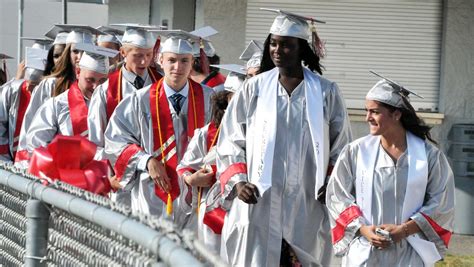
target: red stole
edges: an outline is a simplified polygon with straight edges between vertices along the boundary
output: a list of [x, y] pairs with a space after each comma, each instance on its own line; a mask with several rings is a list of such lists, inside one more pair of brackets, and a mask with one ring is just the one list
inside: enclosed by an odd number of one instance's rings
[[21, 84], [19, 92], [19, 103], [17, 117], [14, 134], [13, 137], [13, 148], [12, 155], [14, 159], [17, 149], [21, 128], [26, 110], [30, 101], [31, 96], [31, 92], [28, 90], [26, 81], [25, 81]]
[[[118, 104], [123, 98], [122, 93], [122, 69], [120, 69], [110, 74], [109, 73], [108, 87], [106, 97], [106, 108], [107, 120], [109, 119]], [[149, 67], [147, 69], [153, 83], [157, 82], [158, 80], [162, 78], [162, 75], [154, 68]]]
[[[165, 163], [167, 174], [171, 181], [171, 199], [174, 200], [179, 196], [180, 191], [176, 169], [178, 162], [178, 157], [176, 149], [176, 139], [167, 144], [174, 136], [173, 122], [165, 90], [163, 84], [163, 78], [153, 84], [150, 89], [150, 106], [153, 131], [153, 151], [161, 151], [156, 157], [157, 160]], [[203, 89], [200, 85], [188, 79], [189, 86], [188, 101], [188, 118], [187, 133], [190, 139], [193, 135], [195, 129], [203, 127], [205, 122], [204, 99]], [[168, 194], [155, 185], [155, 193], [161, 200], [167, 203], [168, 198]]]
[[210, 87], [214, 87], [222, 84], [225, 83], [226, 77], [220, 73], [218, 72], [214, 72], [216, 73], [212, 73], [202, 82], [206, 85]]
[[70, 87], [68, 93], [68, 105], [70, 113], [70, 117], [72, 124], [73, 132], [73, 136], [80, 135], [88, 130], [87, 120], [88, 110], [84, 97], [81, 91], [78, 86], [78, 82], [76, 80]]

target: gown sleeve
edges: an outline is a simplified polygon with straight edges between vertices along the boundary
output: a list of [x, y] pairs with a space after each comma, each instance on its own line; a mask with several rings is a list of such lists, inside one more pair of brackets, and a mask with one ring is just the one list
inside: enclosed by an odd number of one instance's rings
[[446, 157], [441, 151], [430, 144], [427, 144], [429, 170], [427, 187], [425, 195], [425, 200], [423, 206], [419, 211], [410, 218], [415, 221], [427, 239], [435, 244], [440, 254], [445, 255], [453, 231], [455, 198], [454, 193], [454, 176]]
[[360, 209], [357, 205], [355, 197], [356, 163], [356, 157], [357, 153], [354, 153], [354, 146], [351, 144], [345, 147], [341, 152], [332, 172], [327, 188], [326, 197], [326, 203], [330, 216], [330, 220], [332, 235], [332, 242], [336, 256], [343, 256], [349, 247], [350, 243], [358, 234], [359, 229], [365, 222]]

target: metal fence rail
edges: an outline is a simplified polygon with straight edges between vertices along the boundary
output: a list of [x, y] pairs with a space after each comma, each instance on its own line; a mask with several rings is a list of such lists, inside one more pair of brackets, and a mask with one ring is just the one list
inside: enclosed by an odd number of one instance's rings
[[0, 266], [153, 266], [226, 266], [219, 257], [209, 252], [203, 244], [196, 239], [193, 233], [176, 229], [172, 223], [163, 219], [151, 218], [138, 214], [132, 214], [128, 207], [118, 205], [104, 198], [63, 183], [55, 182], [45, 186], [42, 181], [4, 163], [0, 163], [0, 213], [1, 219], [0, 242]]

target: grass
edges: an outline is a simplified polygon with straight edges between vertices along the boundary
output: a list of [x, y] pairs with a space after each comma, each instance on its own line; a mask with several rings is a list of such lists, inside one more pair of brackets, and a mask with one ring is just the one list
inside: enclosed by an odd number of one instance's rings
[[474, 256], [464, 256], [452, 255], [448, 254], [443, 261], [436, 263], [436, 267], [468, 267], [474, 266]]

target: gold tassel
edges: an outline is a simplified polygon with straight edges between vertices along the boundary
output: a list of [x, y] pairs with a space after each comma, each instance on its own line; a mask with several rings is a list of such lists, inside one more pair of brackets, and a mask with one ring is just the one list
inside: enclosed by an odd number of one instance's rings
[[170, 216], [171, 216], [171, 215], [173, 211], [173, 201], [170, 193], [168, 193], [167, 204], [167, 215]]

